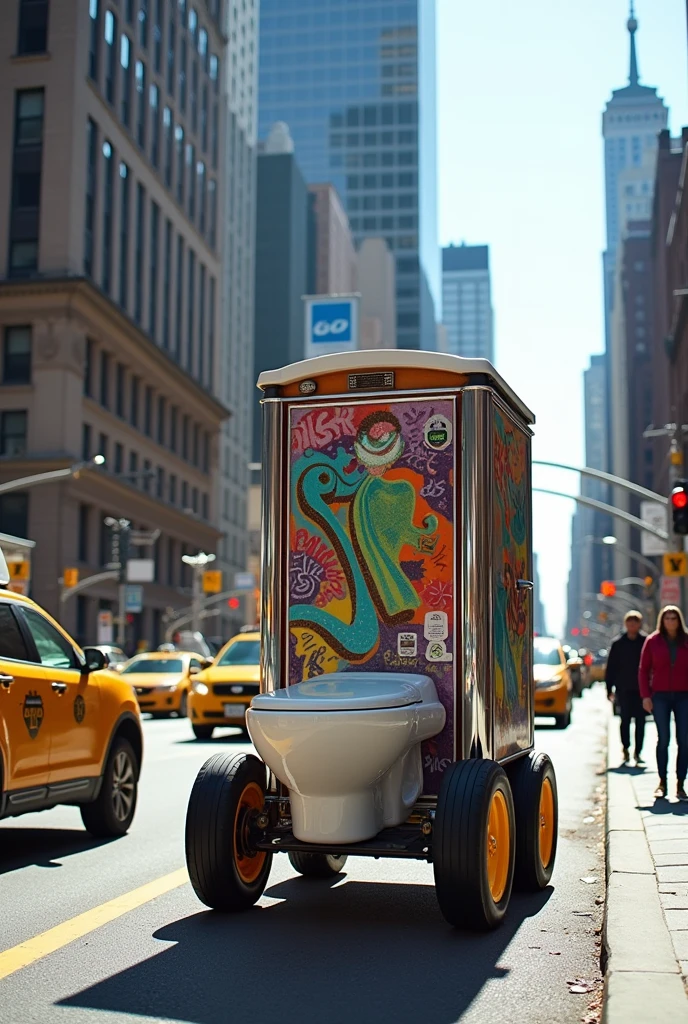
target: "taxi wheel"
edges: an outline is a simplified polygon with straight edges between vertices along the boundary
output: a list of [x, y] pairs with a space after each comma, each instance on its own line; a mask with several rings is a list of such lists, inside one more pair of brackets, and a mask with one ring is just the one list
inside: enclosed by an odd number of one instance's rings
[[204, 726], [192, 725], [192, 729], [196, 739], [203, 740], [209, 740], [213, 737], [214, 727], [212, 726]]
[[556, 715], [554, 716], [555, 720], [555, 729], [567, 729], [571, 722], [571, 709], [570, 704], [565, 713]]
[[186, 821], [186, 859], [191, 882], [199, 899], [211, 908], [224, 911], [242, 911], [255, 904], [265, 889], [271, 866], [272, 854], [252, 848], [250, 834], [251, 816], [263, 808], [265, 796], [266, 767], [256, 756], [244, 754], [230, 755], [222, 753], [211, 757], [200, 770], [191, 792]]
[[131, 744], [121, 736], [114, 741], [107, 762], [99, 794], [94, 802], [80, 806], [81, 815], [84, 826], [94, 837], [119, 837], [125, 835], [131, 824], [136, 809], [138, 778], [139, 773], [137, 759]]
[[515, 884], [521, 891], [536, 891], [544, 889], [551, 879], [556, 855], [558, 831], [558, 799], [556, 779], [553, 765], [547, 754], [532, 751], [509, 766], [508, 774], [512, 785], [516, 819], [516, 849]]
[[342, 871], [347, 860], [347, 855], [335, 855], [315, 853], [289, 852], [288, 857], [293, 868], [302, 875], [307, 877], [326, 878], [334, 876]]
[[451, 925], [484, 931], [494, 928], [502, 922], [508, 906], [513, 882], [515, 849], [515, 820], [513, 799], [508, 779], [503, 769], [496, 761], [485, 759], [471, 759], [454, 763], [445, 772], [439, 794], [433, 831], [432, 854], [437, 897], [442, 914]]
[[187, 710], [188, 700], [187, 693], [183, 692], [181, 697], [180, 704], [177, 714], [179, 718], [186, 718], [188, 713]]

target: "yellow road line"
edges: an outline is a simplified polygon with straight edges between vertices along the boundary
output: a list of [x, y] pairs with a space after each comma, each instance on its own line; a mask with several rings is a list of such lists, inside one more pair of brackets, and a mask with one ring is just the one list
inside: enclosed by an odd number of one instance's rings
[[0, 980], [69, 944], [79, 938], [168, 892], [188, 882], [188, 871], [183, 867], [81, 914], [5, 951], [0, 953]]

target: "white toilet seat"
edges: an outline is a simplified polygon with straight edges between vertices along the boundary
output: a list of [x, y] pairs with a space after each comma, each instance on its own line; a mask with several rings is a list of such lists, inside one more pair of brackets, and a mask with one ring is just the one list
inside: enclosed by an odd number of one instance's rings
[[386, 677], [362, 673], [338, 673], [322, 676], [254, 697], [251, 705], [254, 709], [264, 711], [323, 711], [332, 712], [339, 711], [372, 710], [407, 706], [423, 702], [422, 683], [426, 677], [390, 675]]

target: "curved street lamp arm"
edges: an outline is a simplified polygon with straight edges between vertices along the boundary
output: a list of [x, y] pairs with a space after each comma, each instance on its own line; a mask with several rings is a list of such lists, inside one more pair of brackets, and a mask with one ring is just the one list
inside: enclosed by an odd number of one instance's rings
[[567, 470], [612, 484], [628, 491], [667, 506], [669, 498], [625, 479], [599, 470], [586, 467], [579, 467], [548, 461], [534, 460], [532, 464]]
[[595, 499], [538, 487], [534, 487], [532, 491], [552, 495], [567, 498], [585, 506], [599, 510], [627, 522], [640, 529], [650, 533], [664, 540], [668, 540], [668, 531], [657, 528], [622, 510]]

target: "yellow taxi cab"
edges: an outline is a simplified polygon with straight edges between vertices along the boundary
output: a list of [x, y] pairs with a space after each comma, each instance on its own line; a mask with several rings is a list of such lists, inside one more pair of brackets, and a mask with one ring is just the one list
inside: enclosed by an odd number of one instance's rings
[[208, 662], [202, 657], [192, 652], [180, 651], [175, 650], [171, 652], [149, 652], [133, 657], [120, 671], [120, 675], [133, 686], [141, 710], [149, 712], [155, 717], [168, 717], [174, 713], [179, 717], [187, 717], [187, 702], [192, 676], [200, 671]]
[[238, 726], [245, 730], [245, 714], [253, 696], [259, 692], [260, 669], [260, 633], [252, 629], [236, 635], [222, 648], [211, 665], [193, 678], [188, 700], [188, 715], [196, 739], [208, 740], [212, 737], [214, 729], [219, 726]]
[[535, 692], [534, 705], [535, 715], [551, 716], [555, 718], [556, 727], [562, 729], [570, 725], [572, 704], [572, 684], [571, 675], [562, 646], [555, 638], [538, 636], [534, 640], [534, 674]]
[[6, 589], [9, 577], [5, 560], [0, 550], [0, 819], [47, 809], [60, 804], [78, 805], [85, 828], [99, 838], [125, 835], [134, 816], [143, 746], [140, 715], [132, 687], [116, 673], [107, 670], [105, 654], [94, 648], [81, 649], [52, 617], [30, 599]]

